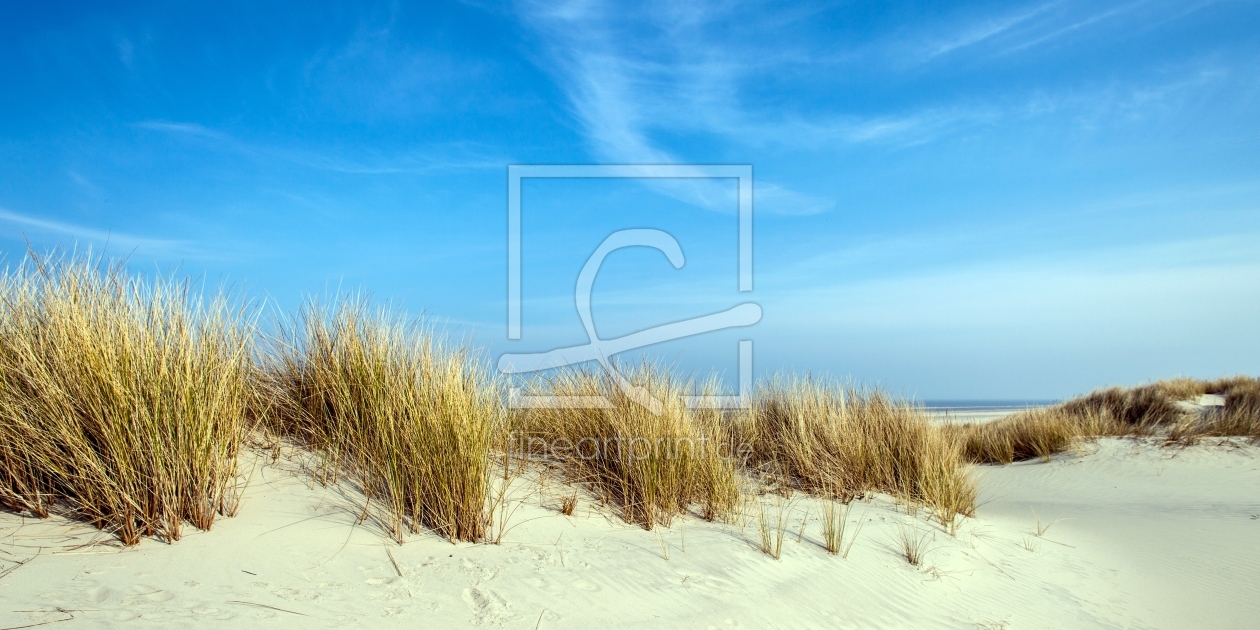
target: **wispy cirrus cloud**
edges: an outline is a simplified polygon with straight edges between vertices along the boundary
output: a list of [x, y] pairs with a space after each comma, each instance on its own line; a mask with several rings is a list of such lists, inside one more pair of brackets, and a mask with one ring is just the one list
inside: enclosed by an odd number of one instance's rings
[[1150, 0], [1140, 0], [1092, 14], [1082, 19], [1076, 20], [1066, 25], [1059, 26], [1045, 33], [1033, 37], [1008, 48], [1005, 52], [1009, 53], [1023, 50], [1046, 43], [1095, 24], [1130, 12], [1142, 6], [1150, 4]]
[[201, 137], [219, 140], [232, 140], [229, 136], [209, 129], [199, 124], [158, 120], [136, 122], [135, 126], [139, 128], [168, 133]]
[[501, 169], [512, 160], [490, 147], [468, 142], [432, 144], [420, 150], [390, 155], [342, 155], [332, 151], [319, 151], [306, 148], [294, 148], [248, 142], [226, 133], [211, 129], [197, 123], [152, 120], [135, 123], [136, 128], [187, 138], [199, 139], [218, 149], [265, 160], [280, 161], [309, 169], [350, 174], [373, 175], [408, 174], [431, 174], [465, 170], [488, 169]]
[[121, 250], [138, 250], [146, 253], [169, 254], [194, 253], [191, 242], [182, 240], [154, 238], [109, 230], [105, 230], [34, 216], [0, 208], [0, 222], [15, 226], [21, 236], [29, 232], [39, 234], [71, 238], [75, 243], [102, 246], [116, 247]]
[[983, 19], [977, 23], [969, 25], [960, 32], [952, 35], [946, 39], [935, 44], [926, 52], [925, 57], [932, 58], [984, 42], [1009, 31], [1043, 14], [1050, 9], [1062, 4], [1062, 0], [1056, 0], [1013, 14]]
[[836, 205], [833, 199], [809, 195], [768, 182], [758, 182], [755, 186], [756, 209], [784, 215], [810, 215], [823, 213], [833, 210]]
[[[530, 4], [522, 8], [524, 20], [545, 37], [549, 58], [541, 66], [551, 69], [568, 97], [570, 108], [596, 158], [607, 163], [684, 163], [691, 160], [653, 137], [660, 133], [697, 131], [731, 133], [748, 141], [754, 128], [738, 106], [738, 85], [743, 65], [717, 46], [706, 43], [703, 34], [711, 21], [722, 13], [720, 6], [696, 4], [648, 7], [642, 15], [646, 27], [662, 37], [650, 43], [637, 43], [620, 31], [612, 6], [597, 2], [574, 2], [562, 5]], [[811, 214], [831, 209], [835, 202], [758, 180], [758, 209], [781, 214]], [[729, 186], [698, 180], [677, 181], [655, 180], [649, 185], [682, 200], [710, 209], [734, 210], [734, 198]]]
[[[1024, 51], [1051, 43], [1071, 34], [1109, 27], [1130, 29], [1147, 27], [1182, 18], [1215, 4], [1218, 0], [1207, 0], [1192, 4], [1154, 0], [1140, 0], [1119, 4], [1112, 2], [1073, 2], [1069, 0], [1053, 0], [1017, 11], [973, 19], [965, 25], [944, 27], [948, 32], [939, 36], [928, 36], [934, 43], [922, 52], [922, 60], [930, 60], [939, 56], [988, 45], [990, 54], [1002, 55]], [[1150, 9], [1140, 16], [1136, 16], [1144, 9]]]
[[[963, 20], [918, 20], [865, 43], [810, 39], [809, 25], [789, 18], [773, 36], [746, 24], [748, 5], [719, 3], [655, 4], [627, 13], [597, 0], [561, 4], [527, 3], [519, 5], [522, 21], [540, 35], [543, 53], [537, 65], [552, 75], [563, 92], [576, 125], [598, 161], [614, 163], [677, 163], [695, 159], [695, 147], [722, 148], [721, 155], [759, 156], [776, 152], [811, 153], [819, 158], [870, 145], [900, 150], [963, 134], [1016, 126], [1038, 117], [1065, 127], [1094, 127], [1103, 120], [1128, 121], [1171, 112], [1189, 89], [1224, 76], [1194, 61], [1154, 76], [1090, 82], [1063, 82], [1034, 89], [981, 82], [982, 91], [964, 99], [933, 87], [934, 100], [856, 96], [879, 70], [881, 79], [871, 87], [878, 93], [886, 82], [913, 82], [935, 72], [923, 62], [966, 54], [982, 61], [1049, 44], [1076, 32], [1096, 39], [1121, 28], [1145, 28], [1190, 10], [1157, 0], [1102, 5], [1071, 0], [1045, 1]], [[811, 193], [798, 182], [766, 182], [759, 177], [758, 209], [805, 215], [834, 207], [834, 201]], [[672, 195], [708, 208], [730, 208], [730, 196], [705, 183], [668, 184]], [[814, 91], [815, 101], [784, 101], [758, 86], [769, 82], [804, 93], [827, 81], [834, 85]], [[774, 22], [775, 11], [761, 7], [752, 12]], [[741, 37], [731, 37], [732, 24], [739, 25]]]

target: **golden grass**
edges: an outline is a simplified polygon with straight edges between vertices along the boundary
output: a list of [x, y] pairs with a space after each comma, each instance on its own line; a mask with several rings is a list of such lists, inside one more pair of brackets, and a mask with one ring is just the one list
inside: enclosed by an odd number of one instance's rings
[[563, 498], [561, 504], [561, 513], [567, 516], [572, 516], [577, 506], [577, 495], [576, 491], [574, 493]]
[[1079, 436], [1086, 434], [1086, 428], [1079, 418], [1057, 407], [1022, 411], [1009, 417], [986, 423], [960, 425], [949, 429], [959, 433], [963, 440], [965, 457], [972, 462], [1004, 464], [1036, 458], [1047, 460], [1055, 453], [1067, 450]]
[[932, 535], [930, 531], [921, 531], [912, 526], [900, 525], [896, 537], [897, 549], [900, 555], [910, 564], [917, 567], [921, 564], [930, 548], [930, 544]]
[[952, 528], [956, 518], [974, 513], [977, 490], [962, 456], [962, 445], [956, 434], [931, 424], [921, 409], [909, 404], [896, 402], [877, 391], [846, 390], [809, 380], [777, 379], [756, 392], [752, 408], [740, 413], [735, 423], [737, 440], [751, 448], [750, 466], [780, 485], [847, 500], [871, 490], [888, 493], [910, 502], [928, 505], [945, 526]]
[[1225, 395], [1225, 404], [1223, 408], [1210, 410], [1201, 417], [1186, 416], [1180, 419], [1169, 433], [1169, 440], [1184, 444], [1190, 444], [1204, 437], [1225, 437], [1242, 436], [1249, 437], [1253, 443], [1260, 443], [1260, 379], [1242, 376], [1207, 382], [1199, 382], [1199, 389], [1192, 394], [1211, 393]]
[[[1211, 381], [1176, 379], [1130, 388], [1110, 387], [1051, 407], [1025, 411], [988, 423], [954, 425], [949, 429], [963, 440], [965, 456], [972, 462], [1004, 464], [1034, 458], [1049, 459], [1051, 455], [1065, 450], [1078, 440], [1107, 436], [1164, 436], [1169, 443], [1190, 444], [1204, 437], [1244, 436], [1260, 442], [1260, 380], [1242, 376]], [[1196, 400], [1201, 394], [1220, 394], [1225, 396], [1225, 407], [1193, 413], [1177, 403]]]
[[856, 526], [850, 534], [849, 529], [848, 518], [851, 514], [852, 502], [845, 503], [830, 497], [823, 506], [821, 526], [824, 549], [831, 555], [840, 555], [843, 559], [847, 557], [858, 536], [865, 521], [865, 511], [859, 518]]
[[783, 542], [786, 534], [790, 506], [784, 504], [784, 498], [775, 494], [775, 515], [770, 515], [763, 500], [756, 498], [757, 510], [757, 520], [760, 550], [765, 554], [776, 560], [781, 558]]
[[[570, 370], [524, 383], [530, 395], [605, 397], [608, 408], [506, 409], [501, 386], [469, 348], [448, 346], [430, 330], [354, 299], [307, 306], [257, 353], [254, 320], [240, 303], [220, 294], [204, 299], [185, 282], [162, 277], [147, 281], [89, 258], [35, 256], [0, 277], [0, 503], [43, 517], [59, 502], [65, 511], [114, 532], [128, 545], [149, 534], [176, 541], [183, 523], [209, 529], [216, 515], [233, 513], [237, 500], [236, 454], [256, 420], [323, 456], [317, 473], [325, 483], [347, 478], [365, 494], [362, 518], [374, 517], [396, 539], [426, 527], [452, 540], [485, 540], [503, 498], [490, 496], [492, 460], [502, 457], [505, 493], [514, 451], [547, 458], [621, 511], [625, 520], [652, 529], [695, 507], [705, 519], [727, 519], [738, 512], [745, 482], [787, 495], [796, 489], [834, 500], [823, 517], [827, 551], [846, 553], [843, 503], [872, 491], [892, 494], [913, 510], [926, 505], [950, 534], [975, 509], [976, 489], [968, 462], [999, 463], [1050, 457], [1080, 439], [1105, 435], [1160, 435], [1184, 445], [1209, 436], [1248, 436], [1260, 442], [1260, 379], [1240, 377], [1210, 381], [1176, 379], [1129, 389], [1113, 388], [987, 424], [935, 425], [921, 409], [879, 393], [806, 380], [776, 379], [756, 390], [748, 410], [687, 409], [682, 397], [697, 385], [646, 363], [625, 371], [628, 381], [663, 404], [656, 414], [623, 393], [617, 378], [602, 371]], [[759, 511], [765, 547], [778, 557], [785, 525]], [[1225, 407], [1192, 414], [1179, 402], [1207, 393], [1223, 394]], [[560, 504], [567, 515], [577, 507], [576, 493]]]
[[604, 501], [619, 505], [624, 519], [650, 529], [661, 523], [668, 526], [672, 519], [697, 503], [705, 519], [727, 519], [738, 506], [740, 483], [720, 410], [687, 409], [681, 397], [690, 384], [678, 381], [673, 375], [645, 364], [626, 372], [627, 379], [663, 403], [660, 416], [626, 397], [613, 377], [602, 371], [568, 370], [529, 385], [528, 394], [539, 396], [602, 396], [612, 403], [610, 408], [583, 409], [558, 406], [517, 410], [513, 418], [514, 443], [521, 452], [562, 462], [572, 480], [589, 484]]
[[478, 541], [486, 535], [490, 519], [488, 500], [491, 450], [501, 440], [502, 410], [498, 386], [467, 348], [448, 348], [439, 343], [432, 332], [417, 324], [409, 324], [382, 310], [372, 310], [364, 299], [349, 298], [328, 306], [309, 304], [274, 345], [268, 367], [270, 395], [276, 403], [271, 427], [323, 454], [322, 480], [331, 482], [346, 474], [358, 484], [366, 499], [362, 518], [367, 518], [371, 504], [384, 508], [380, 521], [396, 540], [425, 526], [451, 540]]
[[55, 502], [62, 501], [71, 514], [115, 533], [128, 546], [149, 534], [177, 541], [184, 521], [208, 530], [217, 515], [234, 512], [237, 497], [236, 458], [246, 426], [251, 395], [253, 325], [241, 305], [220, 294], [206, 301], [190, 292], [188, 284], [160, 276], [148, 282], [128, 275], [120, 264], [108, 265], [85, 256], [32, 257], [0, 279], [0, 499], [13, 509], [45, 517]]

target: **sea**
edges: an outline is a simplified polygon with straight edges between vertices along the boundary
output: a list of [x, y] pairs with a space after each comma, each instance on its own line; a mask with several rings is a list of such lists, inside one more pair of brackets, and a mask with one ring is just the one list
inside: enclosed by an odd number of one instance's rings
[[982, 422], [994, 420], [1019, 411], [1050, 406], [1062, 401], [1043, 399], [963, 399], [961, 400], [925, 400], [920, 402], [933, 419], [942, 422]]

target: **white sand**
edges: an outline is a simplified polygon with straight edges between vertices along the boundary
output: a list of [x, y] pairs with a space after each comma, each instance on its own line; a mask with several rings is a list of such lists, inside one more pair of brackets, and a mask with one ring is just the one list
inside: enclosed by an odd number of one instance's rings
[[1010, 416], [1013, 412], [1008, 409], [991, 410], [977, 409], [964, 409], [960, 410], [950, 409], [927, 409], [926, 413], [929, 419], [935, 422], [947, 424], [979, 423], [990, 422]]
[[[983, 505], [956, 538], [876, 497], [848, 560], [829, 556], [818, 545], [817, 502], [795, 499], [781, 561], [758, 551], [755, 517], [743, 528], [686, 518], [654, 533], [631, 527], [584, 497], [574, 517], [559, 515], [555, 506], [566, 489], [552, 479], [541, 490], [536, 475], [514, 484], [517, 506], [503, 545], [452, 545], [429, 535], [415, 535], [398, 547], [370, 524], [355, 526], [353, 496], [310, 485], [291, 462], [261, 467], [245, 494], [239, 517], [219, 520], [211, 533], [192, 530], [174, 546], [149, 540], [130, 550], [102, 544], [75, 548], [92, 540], [109, 541], [94, 530], [57, 518], [41, 521], [0, 513], [0, 572], [32, 558], [0, 579], [0, 629], [47, 622], [59, 628], [134, 625], [154, 627], [417, 627], [600, 628], [606, 627], [769, 628], [985, 628], [1110, 627], [1119, 628], [1260, 627], [1260, 449], [1216, 447], [1168, 450], [1130, 441], [1104, 440], [1085, 455], [981, 470]], [[935, 537], [922, 567], [912, 567], [893, 550], [899, 526], [912, 526]], [[1038, 539], [1033, 511], [1045, 522], [1061, 519]], [[810, 513], [802, 543], [796, 534], [807, 509]], [[854, 521], [867, 505], [855, 501]], [[387, 549], [404, 575], [398, 576]]]

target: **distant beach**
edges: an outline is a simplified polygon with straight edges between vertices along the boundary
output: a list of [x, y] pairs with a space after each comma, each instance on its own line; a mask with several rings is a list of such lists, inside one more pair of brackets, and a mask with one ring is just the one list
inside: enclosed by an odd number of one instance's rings
[[940, 422], [954, 423], [959, 422], [987, 422], [1024, 410], [1043, 408], [1056, 404], [1060, 400], [1046, 399], [959, 399], [955, 400], [938, 399], [922, 401], [923, 407], [931, 419]]

